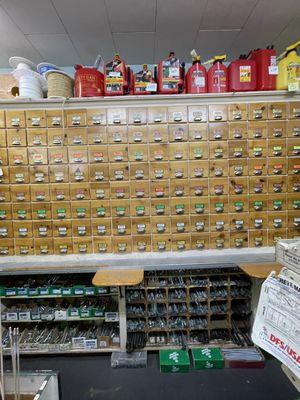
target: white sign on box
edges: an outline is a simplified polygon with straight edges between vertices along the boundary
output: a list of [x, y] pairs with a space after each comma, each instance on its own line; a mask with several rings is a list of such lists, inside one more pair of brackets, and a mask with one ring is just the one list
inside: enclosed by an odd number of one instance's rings
[[284, 364], [300, 379], [300, 276], [296, 273], [284, 268], [276, 278], [275, 272], [271, 273], [262, 286], [259, 302], [252, 332], [252, 339], [254, 343], [266, 351], [270, 353]]

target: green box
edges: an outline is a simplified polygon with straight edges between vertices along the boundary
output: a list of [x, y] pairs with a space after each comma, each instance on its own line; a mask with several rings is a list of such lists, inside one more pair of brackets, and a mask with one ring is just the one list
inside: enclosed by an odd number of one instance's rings
[[192, 356], [195, 370], [196, 369], [220, 369], [224, 368], [224, 359], [222, 354], [220, 348], [195, 348], [191, 350], [192, 352]]
[[160, 371], [166, 373], [172, 372], [175, 373], [185, 373], [189, 371], [190, 361], [188, 351], [182, 350], [159, 350]]

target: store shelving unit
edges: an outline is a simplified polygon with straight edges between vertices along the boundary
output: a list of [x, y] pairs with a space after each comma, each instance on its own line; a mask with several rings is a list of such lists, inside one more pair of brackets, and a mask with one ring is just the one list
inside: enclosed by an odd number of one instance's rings
[[[119, 325], [118, 300], [119, 292], [117, 288], [96, 288], [91, 285], [92, 274], [81, 274], [71, 278], [66, 275], [59, 277], [56, 281], [55, 276], [43, 276], [17, 277], [13, 279], [9, 276], [1, 279], [0, 295], [1, 311], [1, 322], [3, 329], [4, 354], [8, 354], [9, 350], [6, 351], [8, 327], [19, 325], [20, 333], [20, 344], [21, 354], [74, 354], [88, 352], [98, 353], [116, 350], [120, 348], [118, 323]], [[52, 282], [54, 277], [54, 283], [46, 285], [46, 281]], [[104, 331], [110, 334], [104, 335]]]
[[179, 345], [182, 340], [190, 344], [205, 343], [220, 339], [224, 341], [230, 341], [235, 333], [235, 327], [244, 333], [248, 332], [251, 313], [250, 305], [251, 299], [251, 281], [241, 270], [234, 268], [220, 268], [220, 269], [169, 271], [146, 272], [144, 280], [139, 286], [126, 288], [127, 324], [128, 332], [146, 332], [148, 340], [148, 346], [167, 345]]

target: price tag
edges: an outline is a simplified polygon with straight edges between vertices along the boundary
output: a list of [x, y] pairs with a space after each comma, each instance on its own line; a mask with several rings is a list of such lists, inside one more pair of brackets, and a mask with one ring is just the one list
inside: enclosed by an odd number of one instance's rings
[[198, 87], [204, 87], [205, 85], [205, 78], [203, 77], [198, 76], [196, 77], [195, 78], [195, 85]]
[[288, 86], [288, 91], [298, 91], [299, 89], [299, 82], [292, 82], [294, 83], [289, 83]]
[[146, 91], [152, 92], [156, 92], [157, 90], [157, 83], [148, 83], [146, 86]]
[[170, 67], [169, 70], [169, 76], [175, 78], [179, 78], [179, 68], [177, 67]]
[[269, 76], [270, 75], [278, 75], [278, 66], [274, 65], [272, 65], [268, 67]]

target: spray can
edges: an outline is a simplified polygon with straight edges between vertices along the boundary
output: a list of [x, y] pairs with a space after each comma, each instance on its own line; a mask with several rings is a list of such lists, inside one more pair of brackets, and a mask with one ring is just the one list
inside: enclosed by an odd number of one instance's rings
[[295, 91], [300, 89], [300, 56], [297, 55], [297, 48], [300, 44], [300, 41], [299, 41], [291, 45], [286, 48], [285, 52], [280, 55], [277, 60], [279, 60], [278, 65], [278, 73], [276, 83], [276, 90], [284, 90]]
[[190, 93], [194, 94], [201, 93], [207, 93], [207, 72], [205, 67], [201, 63], [201, 59], [199, 55], [192, 49], [191, 54], [193, 59], [192, 66], [188, 70], [186, 74], [185, 81], [185, 89], [186, 93]]
[[226, 55], [222, 55], [218, 56], [215, 56], [212, 60], [208, 60], [213, 63], [209, 70], [208, 71], [208, 92], [211, 93], [220, 93], [227, 92], [228, 90], [228, 72], [227, 68], [223, 63], [226, 59]]

